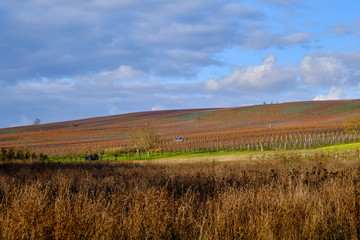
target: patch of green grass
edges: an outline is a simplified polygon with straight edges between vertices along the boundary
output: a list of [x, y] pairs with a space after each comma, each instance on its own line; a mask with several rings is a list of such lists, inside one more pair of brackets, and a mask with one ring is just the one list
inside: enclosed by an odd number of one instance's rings
[[171, 157], [174, 158], [188, 158], [207, 157], [222, 156], [233, 155], [241, 155], [257, 153], [261, 152], [259, 151], [238, 151], [234, 152], [230, 151], [220, 151], [218, 152], [195, 152], [183, 153], [175, 154]]
[[353, 143], [343, 144], [335, 145], [319, 148], [317, 149], [320, 150], [332, 150], [349, 149], [360, 148], [360, 142], [355, 142], [357, 143]]
[[0, 135], [4, 134], [8, 134], [15, 133], [17, 132], [13, 130], [3, 129], [1, 130], [0, 131]]
[[299, 113], [304, 111], [309, 110], [315, 107], [321, 105], [319, 104], [318, 104], [307, 103], [303, 104], [287, 109], [281, 112], [284, 113]]
[[[274, 151], [220, 151], [216, 152], [166, 152], [154, 154], [153, 153], [148, 156], [146, 152], [139, 153], [139, 158], [137, 158], [136, 154], [130, 154], [126, 155], [124, 154], [118, 155], [116, 159], [111, 155], [103, 155], [102, 160], [95, 160], [98, 161], [121, 161], [144, 160], [153, 160], [172, 159], [176, 160], [177, 159], [193, 159], [207, 157], [211, 157], [235, 155], [250, 155], [263, 153], [264, 154], [274, 152]], [[77, 157], [72, 159], [65, 157], [56, 157], [50, 156], [47, 162], [59, 162], [63, 163], [76, 162], [87, 162], [85, 157]]]
[[[171, 153], [166, 152], [155, 154], [150, 154], [150, 156], [148, 156], [146, 152], [140, 153], [139, 158], [134, 154], [125, 156], [127, 155], [124, 154], [120, 155], [118, 155], [116, 161], [141, 160], [156, 160], [167, 159], [171, 158], [172, 159], [186, 158], [193, 159], [193, 158], [206, 157], [225, 156], [232, 155], [243, 155], [261, 153], [270, 152], [272, 151], [239, 151], [233, 152], [229, 151], [220, 151], [218, 152], [169, 152]], [[104, 155], [102, 159], [104, 161], [115, 161], [115, 157], [114, 156]], [[82, 162], [87, 160], [84, 158], [77, 158], [76, 160], [62, 159], [57, 161], [62, 161], [66, 162], [70, 161], [78, 161]]]
[[328, 113], [341, 113], [355, 110], [360, 109], [360, 103], [349, 103], [344, 105], [343, 105], [336, 108], [327, 112]]
[[[236, 155], [240, 156], [246, 155], [257, 156], [267, 154], [299, 154], [302, 156], [310, 155], [318, 153], [346, 150], [354, 150], [360, 147], [360, 141], [355, 143], [344, 144], [334, 145], [325, 147], [310, 149], [273, 150], [261, 151], [235, 151], [201, 152], [173, 152], [153, 153], [148, 156], [146, 152], [141, 152], [138, 159], [136, 154], [129, 154], [127, 155], [123, 154], [117, 156], [116, 161], [146, 160], [177, 159], [187, 159], [206, 158]], [[55, 159], [50, 157], [49, 161], [62, 162], [84, 162], [87, 160], [83, 157], [78, 157], [75, 159], [59, 158]], [[115, 161], [115, 156], [104, 155], [101, 161]]]
[[198, 112], [186, 114], [169, 117], [172, 118], [177, 118], [177, 119], [179, 118], [189, 120], [199, 117], [208, 115], [218, 112], [216, 111], [208, 111], [204, 112]]

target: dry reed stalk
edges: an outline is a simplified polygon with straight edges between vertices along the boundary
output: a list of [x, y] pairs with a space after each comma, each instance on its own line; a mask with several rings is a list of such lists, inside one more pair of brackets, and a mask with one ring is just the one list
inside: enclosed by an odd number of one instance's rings
[[51, 163], [47, 164], [34, 162], [30, 164], [21, 163], [0, 165], [0, 239], [7, 239], [340, 239], [353, 239], [358, 237], [359, 221], [358, 162], [349, 160], [335, 160], [319, 157], [315, 160], [285, 162], [280, 159], [274, 159], [270, 162], [232, 163], [206, 163], [159, 165], [122, 163], [115, 164], [107, 163], [65, 164]]

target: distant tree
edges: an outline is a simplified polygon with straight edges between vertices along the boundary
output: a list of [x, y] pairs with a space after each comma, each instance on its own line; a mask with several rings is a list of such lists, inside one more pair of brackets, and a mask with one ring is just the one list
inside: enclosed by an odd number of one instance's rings
[[343, 124], [344, 128], [347, 133], [356, 134], [360, 134], [360, 116], [353, 116], [355, 117], [351, 117], [344, 121]]
[[40, 123], [40, 119], [38, 118], [36, 118], [33, 124], [34, 125], [39, 125]]
[[110, 156], [114, 156], [115, 160], [117, 160], [117, 156], [121, 154], [125, 153], [126, 149], [125, 149], [122, 147], [115, 147], [111, 148], [107, 148], [105, 151], [106, 154]]
[[81, 150], [81, 153], [79, 155], [86, 160], [99, 160], [100, 156], [101, 158], [104, 153], [104, 150], [101, 150], [101, 152], [97, 152], [98, 149], [97, 149], [89, 146]]
[[95, 147], [95, 152], [98, 156], [100, 159], [101, 160], [102, 160], [105, 153], [105, 149], [98, 147], [96, 149]]
[[159, 137], [153, 130], [149, 129], [140, 129], [136, 130], [133, 130], [129, 135], [128, 140], [131, 147], [136, 150], [136, 154], [138, 159], [140, 151], [146, 151], [149, 158], [150, 154], [150, 151], [158, 146], [160, 142], [160, 138]]

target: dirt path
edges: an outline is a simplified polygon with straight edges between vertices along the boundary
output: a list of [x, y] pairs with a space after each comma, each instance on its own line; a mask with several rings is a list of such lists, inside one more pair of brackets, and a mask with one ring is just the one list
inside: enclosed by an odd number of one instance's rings
[[291, 155], [292, 154], [300, 155], [309, 154], [314, 154], [317, 152], [324, 152], [320, 149], [314, 149], [312, 150], [300, 150], [278, 151], [272, 151], [249, 153], [235, 153], [231, 154], [227, 153], [223, 155], [209, 156], [203, 156], [202, 157], [200, 153], [199, 156], [195, 156], [173, 157], [160, 159], [148, 160], [134, 160], [131, 162], [138, 163], [165, 164], [175, 164], [192, 163], [207, 162], [211, 163], [212, 161], [221, 162], [236, 162], [240, 161], [245, 162], [259, 162], [270, 161], [275, 158], [279, 158], [279, 154]]
[[270, 157], [275, 153], [271, 153], [267, 152], [269, 153], [258, 153], [238, 154], [240, 153], [229, 154], [214, 156], [202, 156], [196, 157], [198, 156], [186, 157], [173, 157], [161, 159], [149, 160], [137, 160], [131, 162], [140, 163], [163, 164], [170, 164], [189, 163], [210, 162], [214, 161], [219, 162], [231, 162], [244, 161], [261, 160], [268, 159], [268, 157]]

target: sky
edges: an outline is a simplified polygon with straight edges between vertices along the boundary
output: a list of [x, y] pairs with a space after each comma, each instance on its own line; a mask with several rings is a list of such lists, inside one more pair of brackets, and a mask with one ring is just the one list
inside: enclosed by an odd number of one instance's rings
[[143, 111], [176, 109], [232, 107], [268, 103], [317, 100], [350, 99], [360, 98], [360, 14], [360, 0], [341, 1], [331, 0], [304, 1], [298, 0], [246, 0], [240, 1], [214, 0], [5, 0], [0, 3], [0, 128], [33, 124], [38, 117], [42, 123], [47, 123]]

